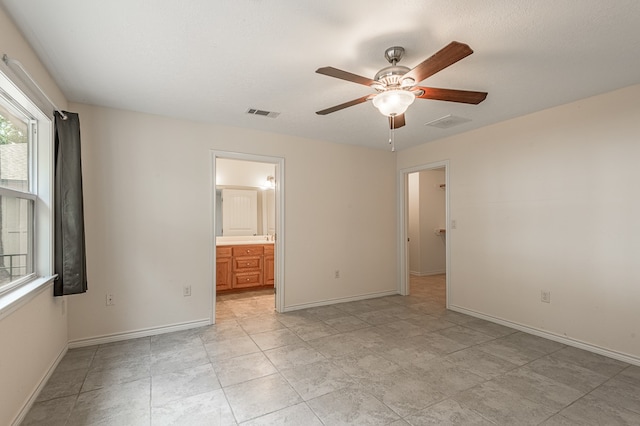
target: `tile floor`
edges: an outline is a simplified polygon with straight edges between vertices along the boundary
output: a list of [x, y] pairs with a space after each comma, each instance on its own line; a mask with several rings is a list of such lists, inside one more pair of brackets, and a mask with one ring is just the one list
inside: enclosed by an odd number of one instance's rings
[[70, 350], [55, 371], [22, 425], [305, 425], [540, 425], [640, 425], [640, 368], [444, 309], [444, 276], [412, 278], [412, 296], [393, 296], [314, 308], [283, 314], [273, 313], [273, 294], [261, 292], [219, 296], [216, 326], [91, 347]]

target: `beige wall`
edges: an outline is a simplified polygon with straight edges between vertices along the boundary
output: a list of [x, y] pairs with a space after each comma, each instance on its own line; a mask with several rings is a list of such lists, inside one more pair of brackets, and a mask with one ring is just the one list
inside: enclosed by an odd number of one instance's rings
[[[53, 102], [61, 109], [66, 109], [67, 102], [62, 93], [31, 47], [0, 6], [0, 56], [6, 54], [9, 58], [17, 60], [26, 68], [31, 76], [46, 93]], [[14, 82], [19, 87], [31, 97], [34, 102], [46, 112], [49, 112], [50, 106], [42, 96], [30, 86], [26, 85], [20, 80], [20, 76], [7, 69], [5, 63], [0, 60], [0, 67]]]
[[1, 360], [0, 365], [0, 425], [10, 425], [30, 398], [66, 347], [67, 339], [66, 315], [63, 311], [62, 298], [53, 298], [50, 284], [45, 289], [27, 303], [23, 305], [0, 321]]
[[[65, 350], [67, 342], [67, 317], [62, 311], [62, 298], [53, 299], [51, 284], [45, 290], [0, 320], [0, 358], [0, 424], [9, 425], [16, 419], [59, 355]], [[60, 91], [25, 40], [0, 7], [0, 55], [5, 53], [10, 57], [21, 62], [60, 108], [64, 108], [67, 104]], [[10, 78], [15, 77], [6, 67], [4, 63], [0, 61], [0, 67]], [[18, 85], [24, 87], [19, 81], [15, 80]]]
[[[89, 293], [69, 301], [69, 334], [72, 341], [209, 319], [211, 304], [211, 150], [251, 153], [285, 158], [285, 310], [310, 304], [396, 291], [396, 248], [395, 153], [247, 130], [211, 125], [111, 109], [75, 104], [71, 108], [80, 114], [83, 143], [83, 160]], [[182, 287], [186, 284], [192, 285], [192, 297], [182, 297]], [[106, 293], [113, 294], [115, 306], [105, 307]], [[334, 278], [335, 269], [342, 271], [339, 279]]]
[[[398, 152], [398, 169], [402, 169], [446, 159], [450, 159], [450, 197], [451, 219], [457, 221], [457, 229], [451, 232], [451, 300], [452, 305], [640, 358], [640, 342], [637, 326], [640, 322], [640, 238], [640, 198], [638, 194], [640, 147], [638, 140], [640, 133], [640, 85], [627, 88]], [[540, 303], [540, 290], [551, 290], [551, 304]]]

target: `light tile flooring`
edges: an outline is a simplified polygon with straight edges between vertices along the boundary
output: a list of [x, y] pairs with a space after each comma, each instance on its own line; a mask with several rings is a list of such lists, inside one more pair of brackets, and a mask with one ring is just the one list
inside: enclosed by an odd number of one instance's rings
[[208, 327], [68, 351], [22, 425], [306, 425], [531, 425], [640, 425], [640, 368], [444, 309], [444, 276], [412, 278], [412, 296], [393, 296], [314, 308], [283, 314], [273, 313], [273, 294], [251, 293], [218, 297], [217, 325]]

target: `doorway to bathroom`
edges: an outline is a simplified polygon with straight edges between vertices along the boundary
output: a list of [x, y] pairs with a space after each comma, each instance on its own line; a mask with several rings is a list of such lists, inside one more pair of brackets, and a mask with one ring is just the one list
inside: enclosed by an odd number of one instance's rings
[[219, 320], [258, 314], [275, 310], [280, 312], [284, 298], [283, 260], [284, 256], [284, 158], [215, 151], [212, 155], [212, 228], [211, 239], [212, 295], [211, 324]]
[[443, 309], [448, 306], [449, 282], [449, 229], [448, 161], [429, 164], [401, 171], [399, 180], [401, 184], [400, 219], [401, 238], [400, 245], [400, 293], [404, 295], [417, 294], [427, 296], [430, 302]]

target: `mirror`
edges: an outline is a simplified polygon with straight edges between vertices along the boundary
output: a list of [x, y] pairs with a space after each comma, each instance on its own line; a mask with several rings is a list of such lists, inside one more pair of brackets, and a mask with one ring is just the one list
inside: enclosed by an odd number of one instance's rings
[[252, 161], [217, 158], [216, 163], [216, 216], [215, 233], [216, 237], [225, 236], [266, 236], [275, 234], [275, 192], [274, 188], [276, 172], [275, 164]]
[[259, 236], [273, 235], [275, 231], [275, 189], [266, 189], [254, 187], [217, 185], [216, 190], [216, 213], [215, 236]]

